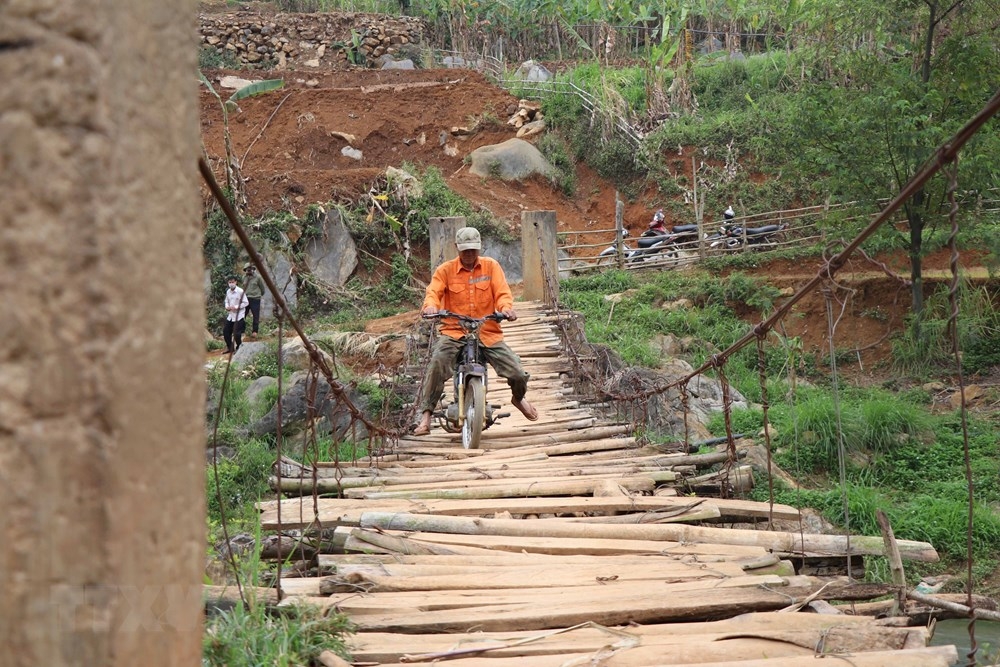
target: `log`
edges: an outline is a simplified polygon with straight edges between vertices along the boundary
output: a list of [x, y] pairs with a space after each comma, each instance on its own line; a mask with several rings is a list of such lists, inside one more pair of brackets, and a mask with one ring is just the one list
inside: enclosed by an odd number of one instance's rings
[[752, 546], [702, 544], [644, 540], [565, 538], [554, 540], [548, 537], [521, 537], [486, 535], [465, 535], [446, 533], [401, 533], [391, 533], [398, 536], [408, 535], [410, 540], [428, 544], [444, 545], [450, 549], [472, 548], [471, 553], [481, 553], [485, 549], [515, 552], [523, 551], [541, 554], [568, 555], [598, 555], [641, 554], [682, 556], [695, 554], [701, 562], [760, 557], [766, 553], [763, 548]]
[[721, 514], [716, 506], [700, 505], [687, 508], [674, 508], [667, 510], [651, 511], [647, 512], [622, 514], [611, 516], [577, 517], [564, 519], [568, 521], [582, 523], [622, 524], [639, 524], [689, 522], [714, 519], [719, 518]]
[[[594, 487], [602, 478], [594, 477], [587, 479], [579, 479], [513, 482], [495, 485], [482, 484], [465, 488], [425, 489], [374, 491], [360, 489], [347, 491], [346, 495], [350, 498], [360, 497], [373, 499], [390, 498], [409, 498], [418, 499], [445, 498], [456, 499], [463, 498], [474, 499], [541, 496], [592, 495]], [[630, 491], [652, 491], [656, 484], [654, 480], [647, 476], [620, 479], [618, 483]]]
[[[435, 608], [418, 602], [425, 599], [421, 594], [389, 594], [394, 609], [378, 612], [374, 599], [384, 597], [380, 593], [360, 600], [356, 595], [306, 599], [324, 608], [348, 605], [363, 611], [352, 616], [360, 631], [417, 633], [436, 632], [463, 632], [471, 628], [494, 632], [565, 627], [587, 622], [608, 626], [636, 623], [656, 623], [712, 620], [753, 611], [767, 611], [782, 608], [791, 600], [803, 600], [815, 592], [814, 588], [782, 588], [776, 591], [754, 586], [727, 588], [725, 595], [706, 595], [705, 590], [674, 590], [670, 585], [662, 588], [672, 590], [668, 595], [652, 594], [647, 584], [634, 594], [623, 594], [596, 596], [588, 589], [579, 589], [576, 593], [563, 596], [559, 604], [530, 601], [519, 604], [493, 604], [490, 598], [467, 593], [454, 602], [480, 605], [449, 609]], [[855, 595], [846, 588], [832, 588], [826, 598], [843, 598]]]
[[[359, 661], [390, 663], [407, 654], [443, 653], [456, 647], [487, 647], [494, 658], [563, 654], [573, 651], [595, 651], [624, 636], [638, 638], [643, 645], [662, 646], [664, 654], [669, 654], [673, 645], [691, 642], [711, 642], [736, 633], [748, 634], [789, 629], [792, 623], [799, 632], [816, 634], [817, 639], [832, 628], [863, 629], [874, 624], [867, 618], [844, 616], [833, 618], [807, 614], [797, 614], [792, 617], [770, 613], [749, 613], [738, 618], [719, 621], [678, 624], [652, 624], [632, 626], [622, 630], [614, 630], [590, 624], [548, 632], [532, 630], [501, 633], [481, 632], [447, 634], [401, 634], [376, 632], [360, 633], [352, 637], [353, 656]], [[913, 628], [924, 635], [928, 634], [924, 628]]]
[[[323, 526], [346, 525], [359, 525], [361, 514], [365, 511], [381, 510], [428, 514], [478, 516], [490, 515], [506, 510], [514, 514], [543, 514], [645, 512], [686, 506], [698, 499], [693, 497], [655, 496], [617, 496], [611, 497], [544, 497], [453, 500], [429, 499], [421, 501], [393, 498], [374, 500], [358, 499], [322, 498], [318, 500], [318, 521]], [[263, 530], [300, 529], [313, 525], [313, 499], [308, 497], [282, 500], [282, 525], [277, 524], [277, 501], [264, 501], [257, 504], [262, 513], [260, 519]], [[723, 517], [766, 517], [768, 512], [767, 503], [712, 498], [707, 503], [719, 509]], [[775, 518], [795, 520], [799, 512], [790, 506], [774, 505]]]
[[[847, 536], [806, 534], [772, 531], [760, 531], [664, 524], [640, 525], [621, 525], [579, 524], [556, 520], [541, 522], [509, 520], [475, 519], [459, 517], [425, 516], [410, 514], [372, 512], [361, 515], [361, 526], [372, 528], [489, 535], [561, 537], [591, 537], [609, 539], [669, 540], [687, 542], [758, 546], [783, 554], [818, 553], [848, 555]], [[930, 544], [912, 541], [900, 541], [901, 555], [914, 560], [936, 562], [939, 556]], [[883, 555], [884, 545], [880, 537], [855, 536], [850, 539], [850, 554]]]
[[[910, 625], [920, 625], [925, 626], [933, 619], [937, 620], [956, 619], [962, 620], [969, 618], [967, 612], [960, 609], [952, 610], [928, 606], [909, 600], [901, 611], [906, 617], [902, 619], [881, 619], [886, 621], [895, 620], [901, 620]], [[837, 605], [846, 614], [852, 614], [858, 616], [882, 616], [890, 612], [894, 599], [875, 602], [859, 603], [849, 605]], [[1000, 607], [995, 600], [985, 596], [973, 595], [973, 602], [976, 608], [996, 612]], [[967, 594], [939, 594], [934, 597], [939, 600], [957, 603], [960, 607], [964, 607], [964, 603], [967, 599]]]
[[[392, 613], [399, 608], [434, 610], [473, 610], [487, 606], [493, 608], [534, 606], [537, 613], [547, 609], [569, 609], [600, 597], [606, 589], [614, 593], [614, 597], [634, 600], [644, 596], [671, 599], [678, 595], [693, 592], [725, 598], [732, 590], [761, 587], [782, 590], [784, 581], [776, 576], [743, 576], [707, 580], [647, 581], [616, 581], [609, 577], [604, 582], [592, 581], [588, 585], [508, 588], [475, 587], [455, 589], [435, 588], [381, 592], [367, 589], [360, 576], [356, 587], [351, 587], [345, 580], [342, 592], [332, 593], [322, 603], [326, 606], [334, 606], [346, 614]], [[393, 585], [389, 578], [382, 578], [386, 585]], [[362, 599], [356, 595], [360, 592], [367, 593]]]
[[260, 553], [260, 558], [264, 560], [311, 560], [319, 553], [319, 548], [309, 542], [287, 536], [269, 536], [262, 541]]
[[578, 555], [561, 554], [557, 555], [525, 552], [487, 551], [483, 554], [471, 556], [458, 554], [450, 555], [358, 554], [354, 553], [320, 554], [318, 560], [320, 567], [336, 569], [345, 566], [364, 565], [382, 568], [397, 565], [444, 567], [450, 568], [519, 567], [538, 565], [570, 568], [600, 565], [608, 567], [653, 564], [661, 560], [689, 563], [695, 567], [728, 568], [730, 562], [744, 569], [748, 563], [760, 559], [760, 552], [756, 555], [735, 555], [727, 561], [710, 560], [697, 555], [693, 557], [689, 554], [644, 554], [632, 552], [614, 555], [595, 555], [587, 553]]
[[[745, 640], [741, 643], [734, 640], [732, 644], [679, 646], [676, 652], [656, 658], [657, 647], [612, 650], [608, 649], [587, 653], [566, 653], [555, 656], [538, 656], [532, 658], [531, 667], [561, 667], [565, 665], [584, 665], [599, 664], [603, 667], [634, 667], [639, 664], [651, 667], [780, 667], [829, 667], [831, 663], [854, 667], [884, 667], [897, 664], [909, 667], [950, 667], [958, 657], [954, 646], [921, 648], [898, 651], [879, 651], [852, 653], [842, 657], [835, 655], [813, 655], [804, 649], [792, 647], [775, 642]], [[438, 663], [460, 667], [521, 667], [524, 663], [522, 658], [483, 657], [461, 659]], [[412, 660], [398, 663], [381, 663], [381, 667], [405, 667], [412, 664]], [[758, 655], [780, 657], [751, 657]]]
[[[423, 555], [446, 555], [457, 553], [447, 547], [431, 544], [424, 544], [401, 537], [370, 531], [365, 531], [354, 529], [351, 533], [349, 539], [365, 542], [366, 544], [375, 546], [381, 549], [396, 553]], [[352, 548], [345, 541], [345, 549]], [[353, 545], [355, 549], [360, 547]]]
[[625, 567], [613, 567], [594, 565], [568, 570], [560, 566], [542, 566], [487, 568], [466, 567], [461, 571], [417, 575], [409, 570], [395, 569], [385, 572], [373, 572], [370, 565], [363, 570], [345, 570], [319, 580], [318, 594], [324, 595], [361, 590], [370, 593], [415, 591], [433, 591], [559, 588], [608, 585], [604, 582], [645, 582], [650, 585], [691, 580], [720, 580], [727, 577], [735, 578], [743, 575], [742, 568], [732, 563], [721, 563], [707, 569], [677, 562], [663, 561], [656, 568], [651, 565], [636, 565]]
[[906, 597], [917, 602], [933, 607], [946, 610], [967, 617], [971, 616], [977, 619], [1000, 622], [1000, 612], [977, 608], [972, 610], [966, 605], [953, 602], [937, 597], [920, 593], [915, 591], [907, 591]]
[[[203, 595], [206, 609], [230, 609], [235, 605], [244, 603], [240, 595], [240, 589], [235, 585], [203, 585]], [[244, 586], [242, 589], [243, 595], [250, 604], [261, 603], [271, 606], [278, 604], [277, 590], [270, 588]]]

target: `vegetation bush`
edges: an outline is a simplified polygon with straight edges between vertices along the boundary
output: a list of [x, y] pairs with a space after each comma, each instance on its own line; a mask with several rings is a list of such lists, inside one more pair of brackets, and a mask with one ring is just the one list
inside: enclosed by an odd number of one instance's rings
[[[914, 327], [912, 322], [917, 316], [911, 313], [908, 326], [892, 340], [894, 365], [899, 371], [909, 373], [926, 373], [933, 369], [955, 365], [949, 324], [951, 309], [948, 284], [937, 284], [926, 300], [920, 318], [920, 329]], [[958, 300], [959, 310], [957, 319], [959, 344], [962, 351], [962, 366], [966, 373], [985, 371], [1000, 363], [1000, 347], [997, 342], [1000, 337], [1000, 313], [994, 305], [999, 297], [994, 288], [983, 285], [976, 286], [965, 279], [959, 282]]]
[[220, 50], [210, 46], [204, 46], [199, 49], [198, 62], [198, 66], [199, 70], [208, 69], [238, 69], [241, 63], [235, 53], [224, 49]]
[[575, 162], [569, 157], [567, 145], [564, 140], [556, 132], [549, 132], [544, 134], [537, 144], [538, 149], [542, 154], [555, 169], [557, 174], [553, 177], [553, 184], [567, 196], [571, 196], [575, 193], [576, 181]]
[[302, 604], [285, 607], [278, 613], [271, 612], [264, 604], [258, 603], [249, 606], [237, 605], [230, 611], [221, 611], [207, 620], [203, 643], [203, 664], [207, 667], [256, 667], [260, 665], [287, 667], [319, 664], [319, 656], [324, 651], [330, 651], [345, 659], [351, 658], [345, 643], [345, 636], [352, 632], [352, 625], [344, 614], [326, 613], [321, 609]]

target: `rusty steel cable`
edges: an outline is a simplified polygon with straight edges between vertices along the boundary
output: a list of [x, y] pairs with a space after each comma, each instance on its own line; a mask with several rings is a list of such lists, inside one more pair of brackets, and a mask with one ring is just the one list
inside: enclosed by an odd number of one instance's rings
[[370, 431], [379, 434], [384, 438], [395, 439], [401, 434], [397, 431], [388, 429], [371, 421], [350, 399], [343, 384], [335, 379], [332, 371], [314, 343], [309, 338], [298, 321], [293, 315], [259, 253], [256, 249], [234, 210], [215, 179], [210, 167], [203, 158], [199, 158], [199, 169], [205, 182], [223, 211], [233, 229], [274, 299], [276, 307], [284, 313], [293, 328], [302, 340], [309, 357], [330, 384], [330, 390], [341, 404], [347, 407], [353, 419], [363, 422]]
[[1000, 88], [985, 106], [946, 142], [935, 151], [933, 155], [905, 185], [900, 191], [842, 251], [828, 260], [809, 281], [765, 319], [729, 347], [690, 372], [687, 376], [644, 392], [644, 396], [648, 397], [687, 383], [691, 379], [713, 368], [746, 346], [758, 336], [760, 331], [770, 331], [794, 306], [823, 282], [831, 278], [843, 267], [847, 260], [861, 245], [885, 223], [919, 190], [946, 165], [953, 160], [961, 149], [981, 127], [1000, 111]]
[[[277, 317], [278, 331], [277, 362], [277, 394], [279, 398], [276, 402], [276, 469], [278, 501], [276, 505], [279, 542], [279, 560], [280, 558], [280, 537], [282, 533], [282, 522], [281, 499], [283, 448], [282, 411], [282, 386], [283, 364], [282, 342], [283, 338], [283, 317], [280, 310]], [[282, 568], [280, 562], [276, 572], [276, 589], [279, 603], [281, 600], [281, 574]]]
[[723, 477], [720, 486], [720, 494], [721, 498], [727, 498], [733, 487], [730, 483], [729, 476], [733, 466], [738, 464], [735, 441], [733, 437], [731, 408], [732, 402], [730, 387], [724, 368], [726, 361], [719, 359], [713, 359], [716, 363], [715, 368], [721, 388], [723, 417], [726, 434], [727, 459], [723, 466]]
[[[226, 504], [222, 492], [218, 466], [218, 429], [221, 418], [225, 395], [232, 366], [231, 362], [227, 364], [219, 394], [219, 398], [214, 419], [211, 440], [213, 452], [212, 463], [216, 494], [220, 507], [220, 524], [225, 542], [226, 553], [235, 578], [239, 595], [243, 604], [247, 605], [247, 600], [241, 580], [237, 562], [230, 536], [226, 516]], [[230, 361], [233, 354], [230, 353]]]
[[764, 346], [764, 338], [766, 334], [762, 333], [757, 338], [758, 366], [758, 372], [761, 394], [762, 417], [767, 470], [769, 507], [768, 512], [768, 530], [774, 530], [773, 520], [774, 490], [772, 470], [772, 459], [770, 434], [768, 414], [769, 410], [769, 401], [766, 372], [766, 356]]
[[822, 290], [825, 301], [828, 328], [827, 332], [829, 347], [833, 403], [836, 426], [838, 471], [844, 516], [844, 523], [846, 538], [846, 561], [848, 578], [852, 580], [852, 562], [850, 542], [851, 538], [850, 525], [850, 511], [846, 472], [846, 449], [844, 438], [838, 374], [835, 345], [835, 336], [836, 324], [833, 314], [833, 288], [829, 285], [825, 285]]

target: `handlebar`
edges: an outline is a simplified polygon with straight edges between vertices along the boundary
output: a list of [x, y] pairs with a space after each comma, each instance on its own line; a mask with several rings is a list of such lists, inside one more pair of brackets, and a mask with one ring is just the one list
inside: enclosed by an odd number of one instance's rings
[[481, 324], [489, 320], [499, 322], [509, 319], [507, 316], [500, 312], [496, 312], [481, 318], [476, 318], [444, 310], [442, 310], [433, 315], [422, 314], [421, 317], [427, 320], [438, 319], [453, 318], [464, 324], [468, 324], [472, 325]]

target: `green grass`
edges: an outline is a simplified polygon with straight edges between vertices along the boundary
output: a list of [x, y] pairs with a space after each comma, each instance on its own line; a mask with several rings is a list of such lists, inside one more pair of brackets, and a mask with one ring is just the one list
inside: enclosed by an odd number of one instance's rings
[[[560, 296], [565, 306], [583, 313], [588, 341], [609, 346], [628, 364], [655, 368], [661, 359], [648, 342], [657, 335], [668, 334], [693, 340], [688, 360], [696, 367], [741, 338], [750, 330], [750, 325], [737, 316], [732, 306], [738, 304], [768, 310], [779, 292], [757, 280], [737, 272], [720, 281], [717, 277], [702, 273], [688, 274], [665, 272], [643, 277], [619, 271], [611, 271], [585, 277], [569, 279], [561, 283]], [[755, 346], [750, 346], [732, 357], [726, 371], [731, 383], [741, 392], [755, 400], [760, 396], [757, 353]], [[766, 349], [766, 366], [772, 374], [781, 371], [788, 363], [786, 350], [772, 343]], [[685, 297], [695, 304], [693, 308], [664, 309], [662, 305]], [[621, 293], [621, 299], [613, 304], [604, 296]]]
[[239, 604], [230, 611], [223, 611], [208, 619], [204, 636], [202, 664], [206, 667], [256, 667], [260, 666], [293, 667], [318, 664], [319, 655], [324, 651], [331, 651], [345, 659], [351, 658], [345, 643], [345, 638], [353, 629], [346, 616], [336, 613], [326, 614], [321, 608], [304, 605], [297, 605], [283, 608], [280, 613], [274, 613], [261, 603], [247, 607]]

